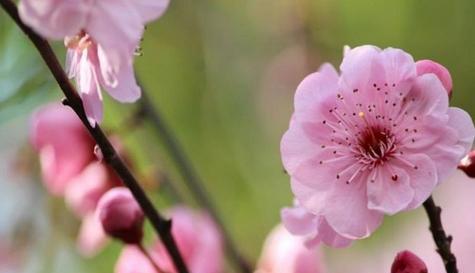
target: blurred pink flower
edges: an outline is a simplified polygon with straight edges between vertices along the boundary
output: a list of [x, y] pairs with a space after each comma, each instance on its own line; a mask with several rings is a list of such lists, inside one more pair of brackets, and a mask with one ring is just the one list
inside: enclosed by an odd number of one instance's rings
[[[155, 267], [148, 258], [144, 254], [138, 246], [132, 245], [126, 245], [123, 249], [116, 263], [114, 271], [116, 273], [163, 273], [157, 271]], [[150, 253], [151, 257], [153, 257], [154, 263], [158, 258], [154, 253]]]
[[134, 52], [140, 41], [145, 24], [161, 16], [167, 8], [169, 0], [104, 0], [98, 1], [80, 0], [76, 1], [60, 0], [22, 0], [19, 4], [19, 11], [21, 19], [35, 30], [45, 37], [55, 39], [65, 39], [65, 43], [68, 48], [66, 69], [69, 76], [76, 78], [79, 92], [84, 102], [86, 113], [92, 126], [102, 120], [102, 97], [100, 87], [101, 85], [112, 97], [121, 102], [134, 102], [140, 97], [140, 89], [136, 83], [133, 68], [133, 60]]
[[315, 215], [324, 216], [330, 227], [342, 236], [352, 239], [368, 237], [380, 224], [384, 214], [393, 214], [418, 207], [430, 195], [437, 184], [456, 168], [458, 162], [467, 152], [472, 144], [475, 133], [475, 129], [469, 115], [461, 109], [448, 106], [448, 95], [438, 77], [433, 74], [417, 75], [415, 63], [410, 55], [401, 50], [390, 48], [383, 50], [373, 46], [362, 46], [347, 51], [340, 67], [341, 75], [329, 64], [324, 64], [317, 73], [310, 75], [298, 86], [295, 97], [295, 110], [288, 130], [281, 141], [281, 152], [284, 165], [291, 178], [292, 190], [301, 205]]
[[[196, 212], [184, 207], [175, 207], [170, 213], [172, 221], [172, 234], [175, 239], [181, 254], [191, 273], [220, 273], [223, 269], [223, 246], [222, 239], [215, 224], [208, 215], [202, 212]], [[124, 249], [116, 265], [115, 273], [133, 273], [137, 272], [137, 268], [142, 268], [144, 273], [157, 273], [153, 268], [148, 259], [139, 253], [140, 250], [134, 246], [127, 246]], [[170, 258], [167, 251], [161, 243], [157, 241], [148, 252], [159, 268], [168, 273], [175, 273], [176, 271]]]
[[323, 263], [320, 251], [313, 249], [309, 249], [305, 247], [302, 238], [291, 235], [283, 226], [279, 225], [272, 230], [265, 241], [259, 261], [255, 273], [320, 273], [327, 272]]
[[100, 199], [96, 209], [99, 219], [106, 234], [112, 237], [119, 239], [128, 244], [140, 244], [143, 236], [143, 230], [144, 214], [138, 203], [137, 203], [129, 189], [122, 187], [117, 187], [106, 192]]
[[411, 252], [406, 250], [398, 253], [392, 265], [391, 269], [391, 273], [428, 273], [427, 268], [424, 262], [417, 256]]
[[324, 216], [317, 215], [313, 214], [296, 203], [294, 207], [282, 209], [281, 213], [282, 223], [289, 232], [296, 236], [300, 236], [304, 237], [305, 245], [310, 248], [315, 246], [319, 243], [322, 242], [329, 246], [336, 247], [345, 247], [351, 244], [352, 240], [344, 237], [335, 232], [335, 230], [329, 225]]
[[70, 184], [67, 188], [65, 194], [65, 202], [74, 213], [79, 217], [83, 217], [94, 212], [101, 197], [110, 189], [121, 185], [120, 179], [117, 176], [106, 164], [96, 161], [91, 163], [79, 174], [71, 180]]
[[39, 152], [41, 169], [44, 183], [48, 191], [52, 194], [59, 196], [63, 195], [66, 189], [71, 183], [74, 177], [78, 175], [94, 158], [93, 152], [94, 146], [94, 142], [87, 131], [84, 128], [80, 120], [70, 108], [57, 104], [50, 104], [43, 107], [34, 113], [31, 119], [30, 130], [30, 141], [37, 152]]
[[99, 219], [95, 213], [91, 212], [82, 218], [82, 222], [77, 239], [76, 245], [79, 252], [82, 256], [89, 257], [95, 256], [107, 243], [107, 237], [102, 227], [101, 223]]

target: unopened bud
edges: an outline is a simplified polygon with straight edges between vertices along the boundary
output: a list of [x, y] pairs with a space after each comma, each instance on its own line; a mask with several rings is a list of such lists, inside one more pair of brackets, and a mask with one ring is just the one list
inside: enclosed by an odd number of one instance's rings
[[112, 237], [120, 240], [127, 244], [138, 244], [141, 242], [143, 235], [143, 228], [144, 216], [143, 212], [129, 190], [124, 187], [118, 187], [110, 190], [102, 196], [96, 209], [100, 221], [106, 234]]
[[391, 273], [428, 273], [427, 267], [423, 261], [417, 256], [411, 252], [406, 250], [398, 253], [392, 265], [391, 269]]
[[475, 150], [473, 150], [461, 160], [457, 168], [465, 172], [467, 176], [472, 177], [470, 178], [475, 178]]
[[453, 85], [451, 76], [449, 71], [443, 66], [438, 63], [435, 62], [430, 60], [421, 60], [417, 62], [416, 61], [416, 66], [417, 74], [420, 75], [431, 73], [436, 75], [439, 79], [446, 90], [449, 96], [451, 95]]

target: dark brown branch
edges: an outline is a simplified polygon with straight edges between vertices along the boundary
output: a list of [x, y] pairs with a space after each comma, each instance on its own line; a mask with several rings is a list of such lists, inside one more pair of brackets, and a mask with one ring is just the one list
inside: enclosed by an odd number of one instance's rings
[[105, 160], [115, 171], [124, 183], [130, 190], [161, 239], [172, 259], [178, 272], [183, 273], [188, 273], [187, 268], [181, 256], [171, 233], [171, 221], [162, 217], [155, 208], [128, 168], [115, 150], [99, 126], [93, 127], [89, 123], [85, 113], [82, 101], [68, 79], [48, 42], [35, 33], [35, 32], [23, 23], [19, 17], [17, 9], [14, 3], [9, 0], [0, 0], [0, 4], [3, 8], [33, 43], [37, 49], [59, 85], [66, 97], [63, 101], [64, 104], [70, 106], [76, 113], [84, 125], [95, 140], [102, 151]]
[[434, 240], [437, 247], [437, 251], [441, 257], [444, 263], [447, 273], [459, 273], [456, 265], [456, 259], [455, 255], [451, 251], [451, 247], [452, 237], [446, 234], [443, 227], [441, 220], [441, 208], [437, 206], [431, 196], [425, 201], [423, 205], [428, 216], [430, 224], [430, 230], [432, 234]]
[[142, 87], [143, 93], [140, 102], [140, 112], [151, 121], [154, 128], [162, 139], [166, 148], [184, 179], [193, 196], [201, 206], [203, 206], [211, 215], [219, 227], [224, 238], [226, 250], [233, 263], [244, 273], [248, 273], [252, 272], [250, 267], [247, 261], [239, 252], [237, 248], [219, 215], [217, 210], [203, 186], [204, 184], [193, 167], [190, 160], [187, 157], [176, 137], [162, 118], [158, 110], [154, 106], [146, 93], [145, 88]]

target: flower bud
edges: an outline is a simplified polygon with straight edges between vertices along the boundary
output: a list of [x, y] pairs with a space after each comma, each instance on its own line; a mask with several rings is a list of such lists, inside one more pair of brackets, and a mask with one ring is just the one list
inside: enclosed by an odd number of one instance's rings
[[398, 253], [392, 265], [391, 269], [391, 273], [429, 273], [425, 264], [421, 259], [411, 252], [406, 250]]
[[141, 242], [143, 235], [143, 228], [144, 216], [143, 212], [129, 190], [124, 187], [118, 187], [110, 190], [102, 196], [96, 209], [99, 219], [106, 234], [122, 241], [127, 244], [137, 244]]
[[475, 178], [475, 150], [473, 150], [467, 154], [460, 162], [458, 166], [458, 169], [462, 170], [468, 176], [472, 178]]
[[420, 75], [431, 73], [436, 75], [439, 79], [446, 90], [449, 96], [451, 95], [453, 85], [452, 83], [452, 79], [449, 71], [443, 66], [433, 61], [429, 60], [421, 60], [417, 62], [416, 61], [416, 66], [417, 74]]

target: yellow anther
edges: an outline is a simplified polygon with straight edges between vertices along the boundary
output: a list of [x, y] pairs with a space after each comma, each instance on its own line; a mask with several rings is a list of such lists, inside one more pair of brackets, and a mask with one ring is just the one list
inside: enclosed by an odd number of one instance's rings
[[361, 111], [361, 112], [358, 113], [358, 115], [360, 118], [364, 118], [365, 117], [365, 113]]

